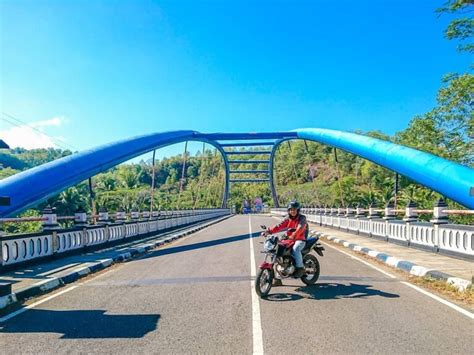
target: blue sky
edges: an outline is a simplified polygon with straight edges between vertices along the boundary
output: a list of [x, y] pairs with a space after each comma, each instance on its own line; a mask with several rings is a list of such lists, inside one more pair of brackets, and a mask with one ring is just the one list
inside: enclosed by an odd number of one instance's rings
[[[470, 57], [456, 52], [456, 44], [443, 39], [443, 31], [451, 17], [446, 14], [439, 18], [434, 10], [444, 2], [427, 0], [359, 1], [100, 1], [0, 0], [1, 22], [1, 135], [8, 141], [18, 141], [25, 146], [45, 146], [61, 142], [81, 150], [112, 141], [152, 132], [186, 129], [213, 132], [279, 131], [305, 127], [317, 127], [347, 130], [379, 130], [391, 134], [403, 129], [414, 115], [421, 114], [433, 107], [443, 73], [467, 71]], [[161, 151], [160, 156], [183, 151], [181, 146]], [[35, 131], [6, 116], [3, 112], [34, 126]], [[37, 130], [45, 132], [50, 136], [41, 135]]]

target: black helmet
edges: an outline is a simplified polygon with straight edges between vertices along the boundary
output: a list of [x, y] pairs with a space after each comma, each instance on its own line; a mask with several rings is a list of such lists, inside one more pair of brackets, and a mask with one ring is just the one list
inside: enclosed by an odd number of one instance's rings
[[295, 200], [291, 201], [288, 205], [287, 210], [289, 210], [293, 208], [296, 208], [298, 213], [300, 212], [300, 208], [301, 208], [300, 204]]

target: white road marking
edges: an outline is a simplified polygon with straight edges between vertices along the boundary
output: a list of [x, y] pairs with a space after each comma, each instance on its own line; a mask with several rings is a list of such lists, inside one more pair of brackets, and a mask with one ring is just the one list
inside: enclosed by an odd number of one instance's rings
[[72, 290], [78, 287], [79, 286], [72, 286], [64, 290], [54, 294], [32, 304], [22, 308], [1, 318], [0, 319], [0, 323], [2, 323], [16, 316], [25, 312], [30, 309], [35, 307], [41, 304], [59, 296]]
[[[254, 289], [254, 281], [250, 282], [251, 287], [252, 309], [252, 322], [253, 344], [253, 354], [264, 354], [263, 347], [263, 338], [262, 331], [260, 310], [259, 299]], [[250, 255], [251, 277], [253, 281], [256, 277], [256, 268], [254, 251], [252, 234], [251, 219], [249, 214], [249, 231], [250, 251]]]
[[[474, 320], [474, 313], [468, 311], [440, 297], [435, 295], [412, 284], [408, 282], [400, 281], [403, 284], [414, 289], [415, 290], [443, 304]], [[392, 278], [396, 278], [396, 277], [378, 268], [363, 260], [352, 255], [326, 243], [323, 244], [342, 253], [347, 255], [353, 259], [357, 260], [366, 265]]]
[[369, 263], [361, 259], [356, 257], [351, 254], [341, 250], [327, 243], [323, 242], [324, 244], [325, 245], [342, 253], [374, 269], [378, 271], [391, 278], [395, 278], [397, 277], [393, 275], [384, 271]]
[[471, 319], [474, 319], [474, 313], [468, 311], [452, 303], [445, 300], [444, 299], [424, 290], [414, 285], [407, 282], [400, 282], [403, 284], [414, 289], [419, 292], [422, 293], [431, 298], [465, 315]]

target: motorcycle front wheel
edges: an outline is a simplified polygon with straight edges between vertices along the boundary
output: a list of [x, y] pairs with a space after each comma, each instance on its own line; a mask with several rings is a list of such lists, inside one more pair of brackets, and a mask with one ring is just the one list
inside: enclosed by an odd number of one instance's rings
[[306, 256], [305, 254], [303, 261], [306, 274], [300, 278], [307, 285], [311, 285], [315, 283], [318, 279], [320, 275], [320, 265], [318, 260], [315, 256], [311, 254], [307, 254]]
[[269, 269], [260, 269], [257, 275], [255, 282], [255, 287], [256, 293], [260, 296], [258, 297], [264, 298], [268, 295], [271, 289], [274, 276], [274, 274], [273, 270]]

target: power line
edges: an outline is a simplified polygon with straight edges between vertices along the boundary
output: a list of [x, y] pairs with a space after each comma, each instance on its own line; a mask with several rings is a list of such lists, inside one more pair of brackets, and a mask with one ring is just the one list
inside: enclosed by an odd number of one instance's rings
[[[2, 120], [7, 122], [18, 127], [26, 126], [50, 138], [54, 141], [55, 141], [55, 144], [64, 149], [69, 149], [71, 148], [75, 150], [79, 150], [78, 148], [74, 146], [64, 142], [56, 138], [29, 124], [5, 112], [1, 113], [9, 118], [10, 119], [8, 119], [4, 117], [1, 118]], [[13, 120], [20, 123], [20, 124], [15, 123], [10, 120]]]
[[[11, 121], [5, 118], [0, 118], [4, 121], [12, 125], [19, 127], [24, 127], [24, 125], [21, 125]], [[70, 148], [60, 143], [55, 139], [55, 142], [52, 142], [56, 145], [61, 148], [66, 149], [64, 150], [69, 150]], [[45, 134], [47, 136], [51, 138], [53, 137], [51, 137]], [[40, 132], [43, 134], [45, 133]], [[33, 127], [28, 127], [31, 128]]]
[[[67, 149], [71, 148], [77, 150], [78, 150], [78, 148], [71, 145], [60, 140], [55, 137], [54, 137], [31, 125], [5, 112], [1, 112], [10, 119], [11, 119], [16, 121], [20, 123], [21, 125], [26, 126], [50, 138], [55, 141], [57, 145]], [[22, 127], [19, 125], [14, 123], [7, 119], [3, 118], [2, 117], [3, 120], [8, 122], [19, 127]]]

